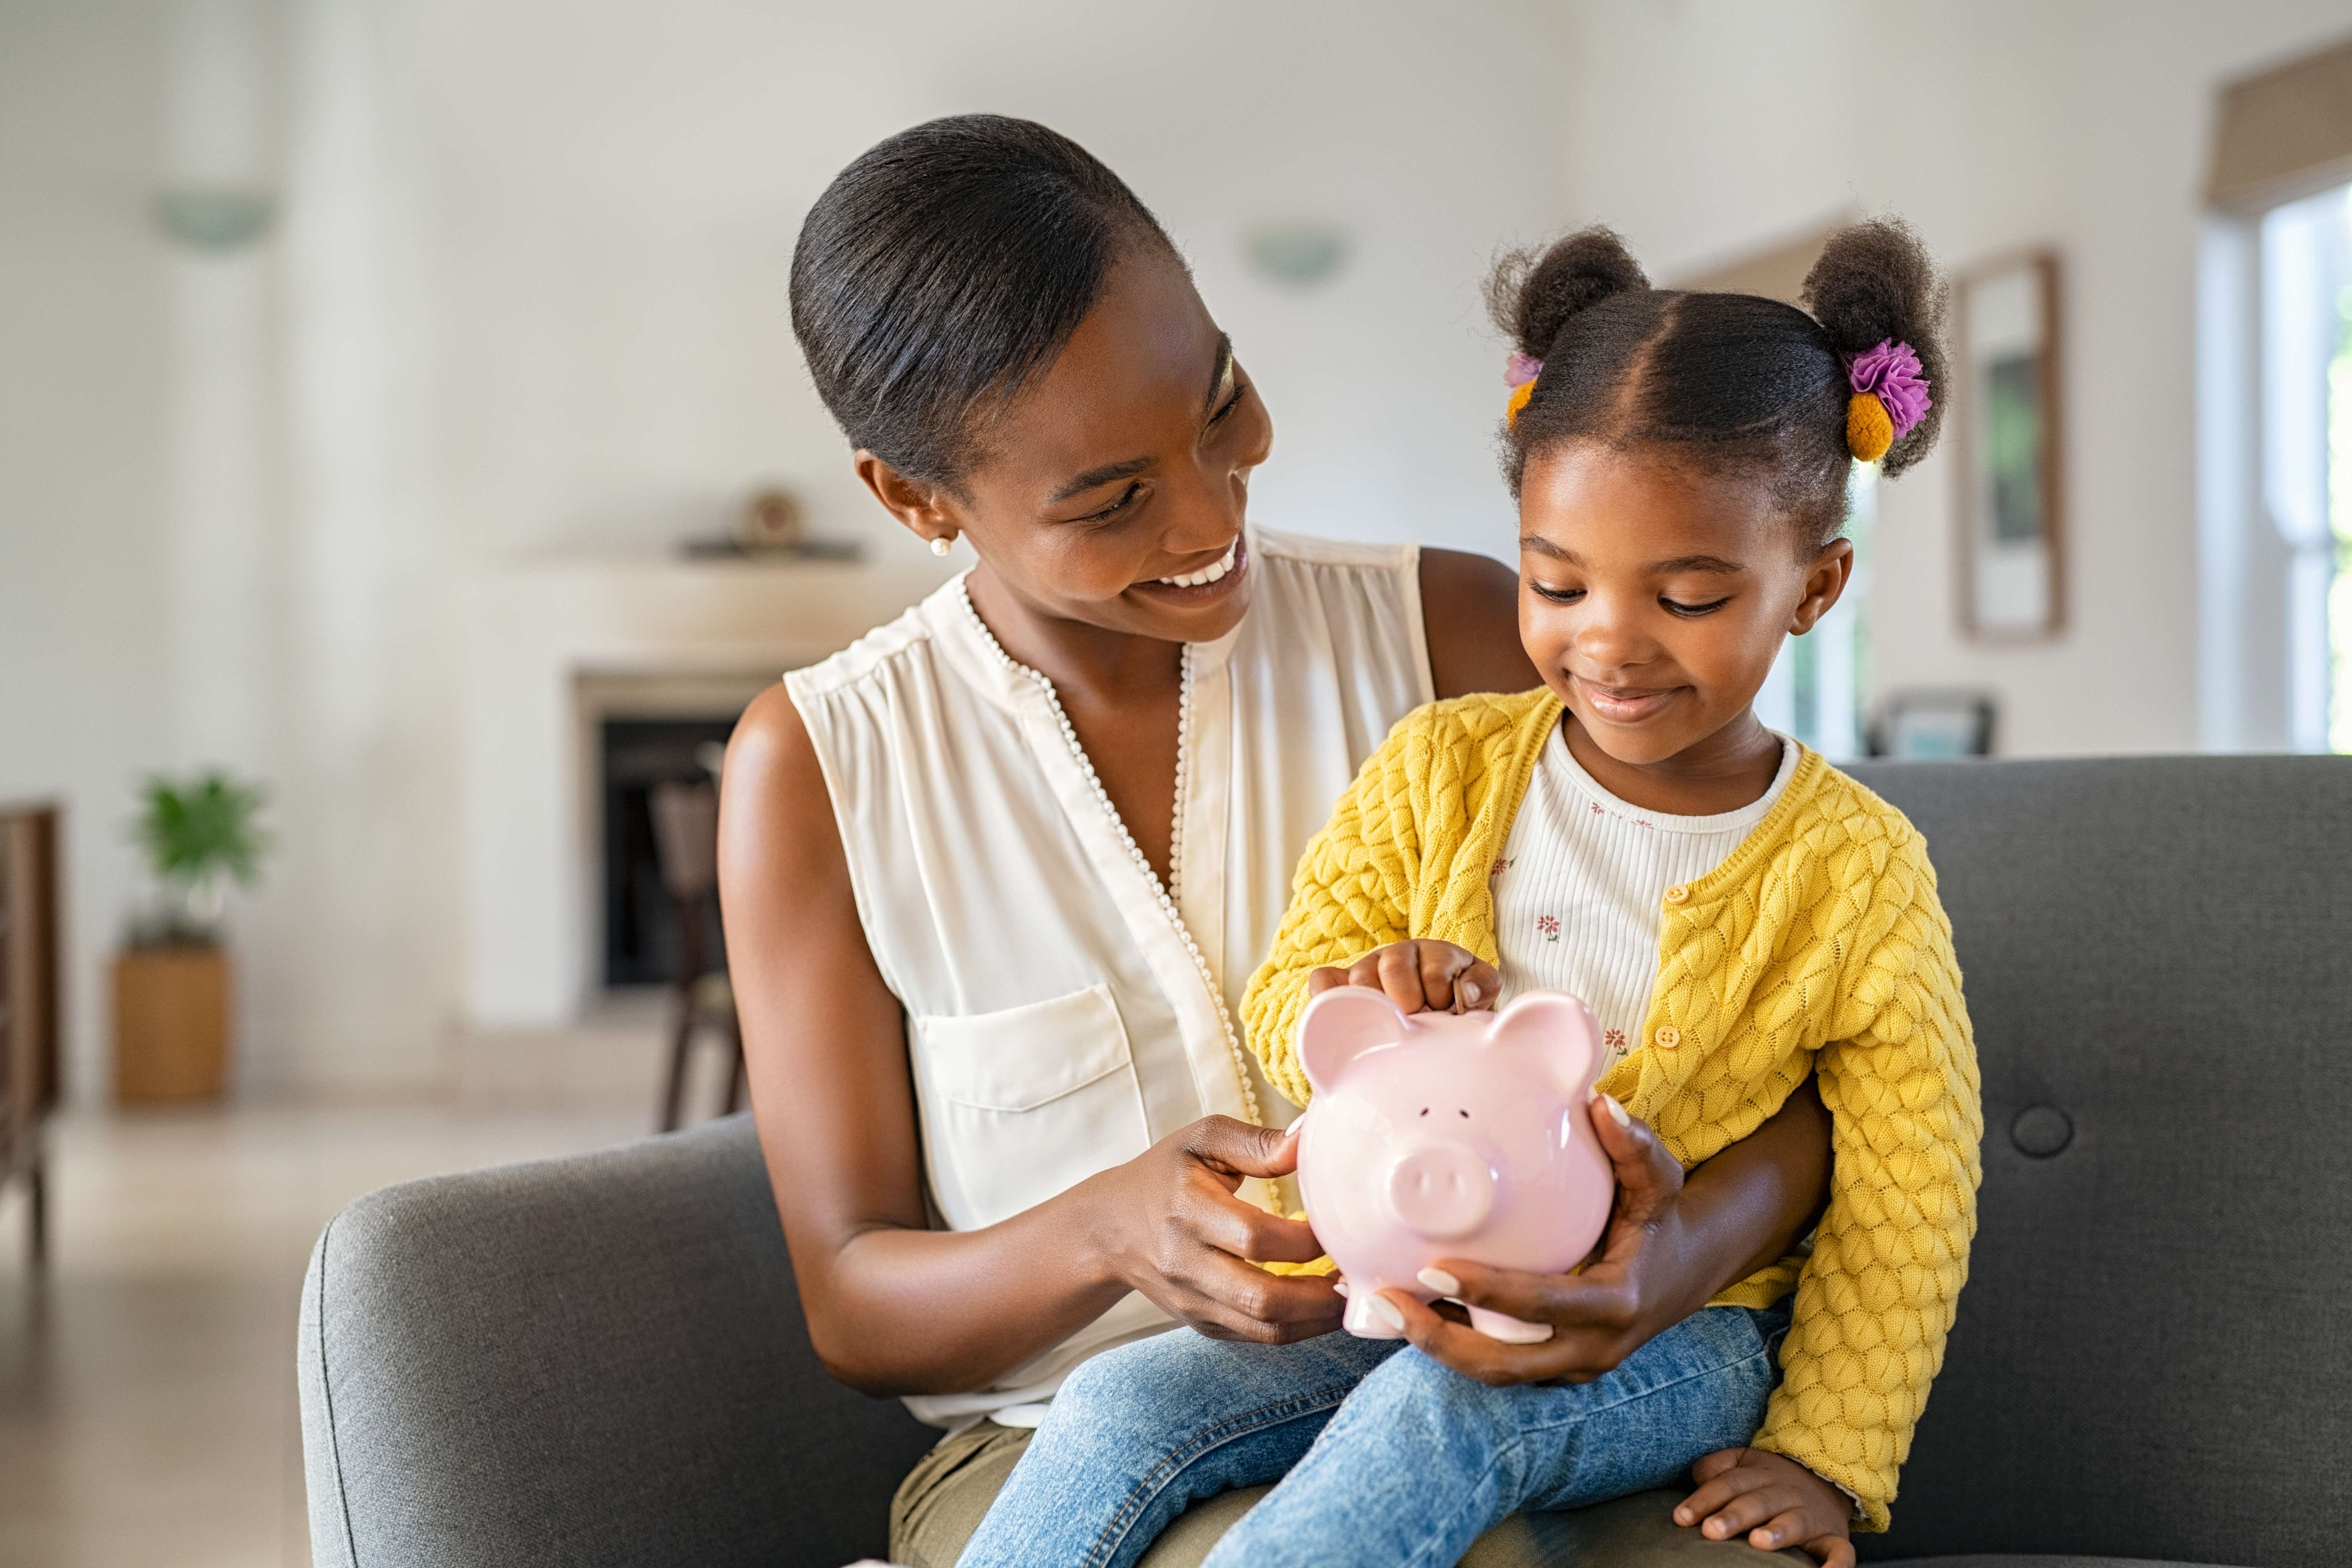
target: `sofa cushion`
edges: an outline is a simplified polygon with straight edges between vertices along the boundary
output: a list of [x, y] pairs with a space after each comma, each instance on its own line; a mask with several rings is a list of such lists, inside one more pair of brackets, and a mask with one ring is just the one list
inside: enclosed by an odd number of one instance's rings
[[1979, 1227], [1955, 1331], [1903, 1475], [1892, 1533], [1858, 1542], [1872, 1560], [1969, 1552], [2095, 1555], [2301, 1568], [2352, 1558], [2352, 758], [2249, 757], [1858, 766], [1853, 771], [1924, 830], [1952, 921], [1982, 1068], [1986, 1129]]

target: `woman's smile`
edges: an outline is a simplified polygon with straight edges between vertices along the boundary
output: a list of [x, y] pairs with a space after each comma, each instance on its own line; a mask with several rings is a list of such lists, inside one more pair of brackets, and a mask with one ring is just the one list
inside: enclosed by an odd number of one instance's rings
[[1142, 594], [1160, 605], [1191, 609], [1222, 602], [1242, 590], [1250, 559], [1244, 537], [1237, 534], [1221, 554], [1181, 572], [1133, 584], [1130, 592]]

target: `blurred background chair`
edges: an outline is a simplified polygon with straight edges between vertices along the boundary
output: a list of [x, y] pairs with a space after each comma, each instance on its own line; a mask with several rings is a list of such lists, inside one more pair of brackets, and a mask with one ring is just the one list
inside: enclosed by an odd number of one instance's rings
[[678, 1129], [692, 1049], [698, 1034], [715, 1035], [728, 1056], [728, 1083], [722, 1113], [733, 1113], [741, 1102], [744, 1081], [740, 1031], [721, 942], [709, 940], [718, 926], [717, 872], [718, 795], [714, 784], [667, 783], [654, 785], [648, 800], [661, 879], [675, 910], [676, 939], [672, 981], [674, 1012], [669, 1057], [658, 1123], [660, 1131]]

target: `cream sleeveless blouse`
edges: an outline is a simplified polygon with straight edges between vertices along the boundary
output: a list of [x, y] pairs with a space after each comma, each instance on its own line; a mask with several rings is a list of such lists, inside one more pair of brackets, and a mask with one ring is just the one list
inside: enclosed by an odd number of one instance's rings
[[[1399, 718], [1433, 697], [1418, 584], [1418, 547], [1351, 545], [1251, 530], [1251, 606], [1234, 633], [1187, 649], [1172, 899], [1135, 849], [1042, 677], [1008, 658], [971, 610], [961, 578], [833, 658], [784, 678], [824, 769], [866, 940], [886, 983], [903, 1005], [931, 1207], [947, 1228], [978, 1229], [1025, 1210], [1211, 1112], [1286, 1125], [1297, 1111], [1261, 1078], [1237, 1031], [1241, 994], [1284, 914], [1296, 860], [1361, 763]], [[1032, 1424], [1064, 1375], [1088, 1354], [1170, 1327], [1171, 1319], [1134, 1292], [1084, 1330], [978, 1393], [907, 1398], [919, 1418], [952, 1428], [988, 1414], [1009, 1425]]]

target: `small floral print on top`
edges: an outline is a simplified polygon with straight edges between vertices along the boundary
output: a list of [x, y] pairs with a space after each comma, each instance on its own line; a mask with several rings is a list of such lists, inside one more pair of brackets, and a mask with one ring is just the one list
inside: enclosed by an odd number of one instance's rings
[[1538, 932], [1549, 942], [1557, 942], [1559, 937], [1561, 925], [1558, 916], [1546, 914], [1537, 917], [1535, 924]]
[[1623, 1030], [1612, 1028], [1605, 1032], [1604, 1044], [1612, 1056], [1622, 1056], [1627, 1048], [1627, 1038]]
[[1490, 869], [1490, 879], [1498, 878], [1510, 868], [1513, 863], [1512, 858], [1496, 858]]

